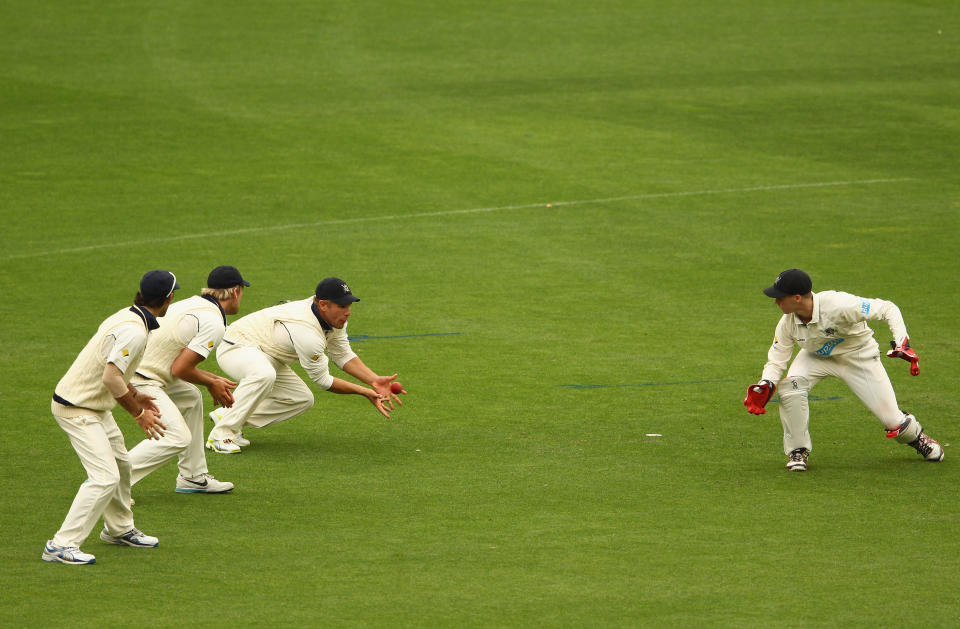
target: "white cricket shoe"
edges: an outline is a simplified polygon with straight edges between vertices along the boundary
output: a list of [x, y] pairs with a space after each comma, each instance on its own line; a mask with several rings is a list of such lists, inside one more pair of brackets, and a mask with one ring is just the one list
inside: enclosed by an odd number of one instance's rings
[[103, 529], [100, 534], [100, 539], [105, 542], [117, 545], [124, 545], [132, 547], [149, 548], [157, 547], [159, 543], [158, 538], [147, 535], [135, 528], [119, 536], [113, 536], [108, 533], [106, 529]]
[[217, 453], [228, 454], [241, 453], [241, 448], [235, 443], [231, 439], [219, 440], [211, 438], [207, 438], [206, 447], [207, 449]]
[[233, 483], [219, 481], [207, 472], [194, 478], [186, 478], [181, 473], [178, 477], [175, 491], [179, 493], [226, 493], [232, 491], [234, 487]]
[[[214, 423], [216, 425], [222, 421], [224, 409], [222, 408], [217, 408], [208, 413], [208, 415]], [[242, 431], [231, 440], [237, 445], [241, 447], [246, 447], [250, 445], [250, 441], [244, 438], [243, 438]]]
[[46, 562], [57, 562], [72, 565], [86, 565], [95, 563], [95, 556], [91, 554], [83, 552], [77, 546], [59, 546], [54, 544], [52, 540], [47, 540], [41, 559]]
[[930, 437], [923, 432], [921, 432], [917, 439], [907, 445], [913, 448], [928, 461], [933, 462], [940, 462], [944, 457], [944, 450], [939, 442]]
[[809, 452], [806, 448], [798, 448], [791, 451], [785, 468], [790, 471], [806, 471]]

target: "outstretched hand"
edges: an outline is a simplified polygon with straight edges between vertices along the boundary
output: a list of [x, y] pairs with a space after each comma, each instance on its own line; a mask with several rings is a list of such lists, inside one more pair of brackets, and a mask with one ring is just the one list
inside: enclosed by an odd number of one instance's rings
[[[375, 379], [372, 386], [376, 392], [385, 398], [384, 403], [392, 412], [394, 402], [401, 406], [403, 404], [397, 394], [392, 391], [391, 384], [397, 379], [398, 375], [396, 373], [391, 376], [380, 376]], [[405, 391], [400, 392], [405, 394]]]

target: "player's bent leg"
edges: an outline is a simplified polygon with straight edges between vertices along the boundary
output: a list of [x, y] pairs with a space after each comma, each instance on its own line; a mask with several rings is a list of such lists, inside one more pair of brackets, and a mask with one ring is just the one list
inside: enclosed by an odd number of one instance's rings
[[926, 461], [939, 462], [944, 458], [944, 451], [940, 443], [924, 433], [922, 427], [912, 414], [903, 411], [904, 421], [897, 427], [891, 430], [887, 430], [887, 437], [892, 438], [915, 449]]
[[[780, 382], [778, 389], [779, 397], [779, 412], [784, 434], [783, 441], [784, 453], [790, 456], [794, 451], [802, 449], [809, 453], [812, 449], [812, 443], [809, 431], [809, 413], [808, 396], [810, 387], [809, 380], [803, 376], [789, 376]], [[804, 457], [804, 469], [806, 459]]]

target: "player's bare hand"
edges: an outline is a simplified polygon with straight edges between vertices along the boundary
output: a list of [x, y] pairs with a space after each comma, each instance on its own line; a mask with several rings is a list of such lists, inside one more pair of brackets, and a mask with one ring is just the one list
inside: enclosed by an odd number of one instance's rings
[[158, 440], [164, 436], [166, 427], [160, 420], [158, 414], [144, 406], [144, 411], [136, 420], [137, 422], [144, 431], [148, 438]]
[[228, 408], [232, 407], [235, 400], [232, 394], [232, 390], [236, 388], [237, 383], [224, 377], [216, 376], [215, 380], [207, 386], [213, 400], [219, 405]]
[[389, 411], [393, 408], [389, 397], [381, 394], [373, 390], [368, 389], [369, 393], [366, 395], [371, 402], [384, 417], [390, 418], [390, 414]]
[[160, 414], [160, 410], [155, 402], [155, 398], [140, 392], [135, 392], [134, 398], [142, 407], [155, 413], [159, 418]]
[[401, 387], [400, 391], [396, 391], [392, 386], [398, 376], [396, 373], [390, 376], [380, 376], [373, 381], [373, 386], [377, 393], [386, 398], [386, 404], [390, 410], [394, 410], [394, 402], [402, 407], [403, 403], [396, 393], [406, 393]]

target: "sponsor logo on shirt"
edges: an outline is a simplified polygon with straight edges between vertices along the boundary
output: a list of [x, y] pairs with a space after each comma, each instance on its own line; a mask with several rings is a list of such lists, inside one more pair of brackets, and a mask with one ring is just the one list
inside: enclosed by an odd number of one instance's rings
[[866, 300], [862, 300], [861, 305], [861, 312], [864, 314], [868, 314], [870, 311], [870, 305], [869, 301]]
[[838, 345], [846, 339], [838, 338], [839, 339], [834, 339], [827, 342], [819, 349], [814, 352], [817, 356], [825, 357], [829, 356], [835, 348]]

